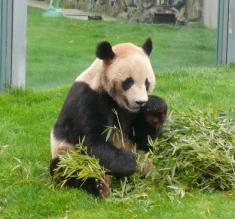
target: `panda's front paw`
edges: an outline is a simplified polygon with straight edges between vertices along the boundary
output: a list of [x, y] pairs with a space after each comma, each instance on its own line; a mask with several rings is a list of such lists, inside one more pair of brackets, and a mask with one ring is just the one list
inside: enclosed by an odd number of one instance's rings
[[111, 192], [110, 187], [111, 189], [111, 176], [107, 175], [105, 175], [104, 180], [104, 182], [99, 181], [101, 180], [95, 179], [95, 190], [94, 188], [95, 192], [94, 195], [100, 197], [104, 197], [102, 198], [110, 196]]
[[146, 113], [161, 114], [165, 114], [166, 116], [167, 112], [167, 108], [168, 108], [167, 104], [164, 99], [161, 98], [157, 96], [149, 95], [149, 97], [148, 101], [144, 107], [143, 106], [142, 112]]

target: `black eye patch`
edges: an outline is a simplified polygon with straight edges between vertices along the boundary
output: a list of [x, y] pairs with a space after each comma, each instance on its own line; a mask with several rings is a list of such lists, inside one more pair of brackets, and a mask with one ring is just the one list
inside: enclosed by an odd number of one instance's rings
[[134, 81], [132, 77], [127, 78], [125, 81], [122, 82], [122, 87], [124, 91], [128, 90], [130, 87], [131, 89], [131, 87], [134, 83]]
[[146, 89], [148, 92], [150, 85], [150, 83], [148, 79], [146, 79], [145, 82]]

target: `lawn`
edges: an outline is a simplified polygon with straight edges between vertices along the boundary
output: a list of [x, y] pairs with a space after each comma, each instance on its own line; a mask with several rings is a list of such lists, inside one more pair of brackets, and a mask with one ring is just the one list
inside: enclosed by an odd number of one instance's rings
[[[218, 218], [233, 219], [235, 214], [235, 192], [202, 193], [196, 190], [182, 199], [178, 199], [172, 202], [162, 190], [158, 189], [148, 193], [148, 199], [122, 202], [96, 199], [82, 191], [70, 189], [56, 189], [52, 188], [48, 170], [48, 166], [50, 159], [49, 137], [50, 129], [56, 118], [73, 79], [79, 71], [87, 66], [92, 61], [95, 45], [99, 40], [108, 39], [113, 43], [131, 41], [140, 44], [147, 35], [152, 36], [156, 45], [152, 58], [154, 69], [160, 69], [157, 75], [157, 85], [154, 93], [164, 97], [170, 107], [185, 111], [190, 107], [206, 110], [211, 107], [220, 110], [234, 109], [235, 103], [234, 93], [235, 89], [235, 67], [199, 67], [201, 66], [213, 66], [214, 46], [213, 31], [200, 27], [174, 27], [130, 24], [115, 22], [111, 25], [103, 22], [90, 22], [69, 20], [62, 18], [53, 19], [41, 18], [41, 10], [29, 9], [29, 16], [28, 57], [27, 84], [28, 88], [37, 88], [37, 90], [13, 91], [0, 95], [0, 214], [0, 218], [108, 218], [175, 218], [179, 219]], [[212, 40], [207, 36], [211, 35]]]
[[[28, 91], [24, 92], [18, 91], [0, 95], [0, 157], [0, 210], [1, 218], [63, 218], [67, 216], [67, 218], [157, 218], [218, 218], [234, 218], [235, 212], [235, 198], [234, 193], [230, 192], [224, 193], [202, 193], [196, 191], [182, 199], [178, 201], [171, 202], [164, 192], [157, 190], [149, 194], [148, 202], [135, 201], [126, 203], [95, 199], [84, 192], [70, 189], [57, 189], [55, 190], [50, 187], [51, 183], [47, 169], [50, 158], [49, 137], [50, 129], [57, 116], [66, 94], [68, 91], [68, 86], [48, 91]], [[220, 67], [220, 68], [187, 69], [182, 71], [172, 71], [168, 73], [159, 73], [158, 78], [158, 85], [155, 93], [164, 96], [170, 106], [176, 107], [182, 110], [187, 110], [189, 106], [201, 109], [211, 107], [222, 110], [228, 110], [234, 108], [235, 104], [234, 94], [235, 86], [235, 68]]]
[[132, 42], [138, 45], [142, 45], [144, 41], [149, 35], [153, 38], [154, 48], [151, 59], [155, 72], [165, 72], [174, 69], [183, 67], [212, 66], [215, 64], [216, 47], [216, 31], [200, 26], [190, 26], [182, 27], [161, 25], [141, 24], [132, 24], [124, 22], [116, 22], [84, 21], [61, 18], [46, 18], [42, 16], [42, 10], [30, 8], [28, 16], [28, 34], [27, 87], [32, 88], [48, 88], [71, 83], [75, 77], [91, 63], [95, 57], [95, 48], [97, 43], [104, 40], [109, 40], [113, 45], [122, 42]]

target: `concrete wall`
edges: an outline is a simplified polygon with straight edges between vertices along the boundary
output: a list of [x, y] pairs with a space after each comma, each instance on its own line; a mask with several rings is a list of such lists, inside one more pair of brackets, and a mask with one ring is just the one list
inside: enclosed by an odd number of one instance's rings
[[213, 28], [217, 28], [217, 23], [218, 7], [218, 0], [203, 0], [203, 23], [208, 27]]

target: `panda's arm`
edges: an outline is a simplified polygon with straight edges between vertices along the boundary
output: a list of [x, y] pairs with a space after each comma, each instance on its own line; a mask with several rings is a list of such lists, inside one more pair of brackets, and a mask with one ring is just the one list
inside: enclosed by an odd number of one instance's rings
[[85, 137], [84, 144], [87, 148], [89, 155], [93, 156], [99, 159], [100, 164], [110, 171], [110, 175], [111, 174], [117, 177], [123, 177], [132, 175], [136, 169], [136, 163], [134, 155], [130, 152], [122, 149], [118, 149], [111, 143], [107, 141], [104, 134], [102, 134], [104, 129], [106, 125], [111, 125], [108, 116], [109, 112], [106, 112], [104, 108], [100, 108], [98, 102], [95, 108], [88, 108], [87, 114], [89, 116], [84, 115], [83, 120], [84, 125], [86, 125], [84, 136]]
[[148, 143], [148, 138], [150, 138], [154, 140], [159, 135], [161, 127], [165, 121], [167, 112], [167, 105], [165, 101], [161, 98], [157, 96], [154, 96], [150, 95], [148, 99], [148, 101], [146, 105], [143, 109], [139, 114], [133, 124], [133, 133], [131, 137], [136, 144], [137, 144], [137, 148], [145, 151], [149, 151], [150, 147]]
[[106, 126], [113, 126], [114, 124], [112, 107], [110, 107], [110, 97], [101, 94], [97, 94], [93, 93], [87, 97], [82, 106], [86, 108], [86, 113], [83, 113], [81, 122], [83, 127], [85, 127], [84, 132], [85, 141], [84, 144], [87, 148], [90, 155], [95, 157], [99, 160], [100, 164], [110, 171], [111, 174], [117, 177], [123, 177], [132, 175], [136, 169], [136, 163], [134, 155], [130, 152], [122, 149], [117, 149], [111, 142], [106, 141], [106, 137], [103, 133]]
[[148, 152], [151, 148], [148, 143], [148, 138], [155, 139], [158, 135], [158, 130], [154, 128], [147, 123], [145, 119], [144, 114], [141, 113], [138, 117], [133, 124], [133, 130], [132, 130], [130, 138], [131, 138], [134, 143], [135, 141], [138, 150], [142, 150], [146, 152]]
[[97, 136], [92, 135], [88, 135], [85, 141], [85, 145], [87, 145], [88, 153], [92, 156], [93, 156], [99, 159], [100, 164], [106, 168], [110, 174], [115, 176], [118, 177], [123, 177], [132, 175], [135, 172], [136, 168], [136, 163], [134, 155], [130, 152], [122, 149], [118, 149], [115, 147], [110, 143], [105, 141], [105, 139]]

